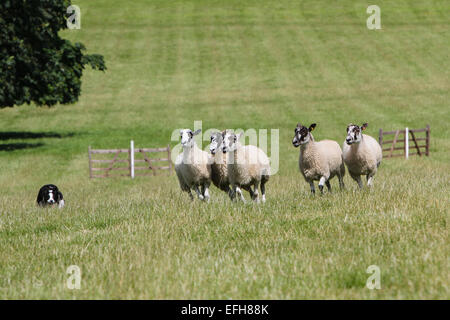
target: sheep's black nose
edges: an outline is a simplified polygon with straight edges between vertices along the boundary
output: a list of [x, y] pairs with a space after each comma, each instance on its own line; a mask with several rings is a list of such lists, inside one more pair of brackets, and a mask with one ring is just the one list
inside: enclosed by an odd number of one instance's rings
[[351, 141], [351, 139], [347, 138], [346, 141], [348, 143], [352, 142]]

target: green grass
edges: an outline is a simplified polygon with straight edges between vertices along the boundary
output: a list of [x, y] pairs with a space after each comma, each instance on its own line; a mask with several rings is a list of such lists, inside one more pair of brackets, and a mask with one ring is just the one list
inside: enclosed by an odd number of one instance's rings
[[[24, 106], [0, 110], [0, 299], [58, 298], [233, 299], [363, 298], [449, 299], [448, 246], [449, 136], [449, 1], [380, 1], [382, 30], [370, 31], [366, 27], [368, 1], [337, 1], [148, 1], [76, 0], [82, 11], [82, 30], [62, 32], [64, 37], [85, 43], [90, 52], [104, 54], [108, 67], [107, 73], [85, 70], [81, 100], [77, 104], [50, 108]], [[172, 130], [193, 125], [194, 120], [203, 120], [203, 128], [280, 128], [280, 170], [267, 184], [268, 201], [265, 205], [232, 203], [217, 189], [211, 188], [211, 203], [191, 202], [181, 193], [175, 176], [90, 180], [88, 174], [87, 148], [126, 148], [133, 138], [137, 147], [157, 147], [169, 144]], [[290, 144], [295, 124], [316, 122], [315, 140], [330, 138], [342, 143], [348, 122], [369, 122], [368, 134], [376, 136], [379, 128], [387, 130], [432, 126], [430, 157], [384, 160], [374, 181], [373, 190], [360, 192], [346, 174], [347, 191], [337, 192], [337, 181], [331, 181], [336, 193], [313, 197], [298, 170], [298, 150]], [[34, 203], [38, 188], [45, 183], [56, 183], [65, 195], [67, 206], [62, 210], [38, 209]], [[67, 266], [75, 264], [82, 268], [81, 290], [68, 290], [65, 286]], [[378, 265], [381, 270], [381, 290], [370, 290], [365, 287], [369, 265]], [[6, 132], [55, 133], [42, 137], [12, 136]]]

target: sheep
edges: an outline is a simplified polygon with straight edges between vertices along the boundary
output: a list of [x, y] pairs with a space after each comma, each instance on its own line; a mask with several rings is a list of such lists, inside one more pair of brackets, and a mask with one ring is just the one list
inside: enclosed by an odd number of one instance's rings
[[381, 163], [382, 157], [382, 149], [378, 142], [372, 137], [361, 132], [367, 128], [368, 124], [364, 123], [361, 127], [350, 123], [347, 128], [347, 137], [343, 144], [343, 154], [344, 160], [350, 175], [357, 183], [360, 189], [364, 186], [361, 179], [361, 175], [366, 175], [368, 188], [372, 186], [373, 178], [377, 171], [377, 170]]
[[[211, 175], [212, 181], [215, 186], [228, 194], [231, 200], [235, 199], [234, 198], [235, 194], [231, 188], [228, 176], [227, 159], [226, 153], [221, 152], [223, 148], [223, 136], [224, 132], [212, 132], [210, 139], [210, 151], [213, 157], [211, 165]], [[243, 186], [243, 189], [249, 192], [251, 197], [255, 197], [251, 188], [247, 186]]]
[[194, 189], [199, 199], [209, 201], [210, 197], [209, 192], [209, 188], [211, 181], [211, 160], [209, 154], [199, 148], [194, 141], [193, 137], [201, 132], [201, 128], [193, 133], [191, 129], [180, 129], [181, 143], [183, 152], [177, 156], [175, 164], [175, 169], [179, 182], [182, 191], [187, 192], [193, 201], [193, 196], [190, 189]]
[[319, 188], [321, 193], [323, 194], [323, 188], [325, 183], [330, 193], [331, 191], [331, 186], [329, 180], [336, 175], [338, 178], [341, 191], [345, 187], [344, 185], [343, 178], [345, 174], [345, 166], [343, 161], [342, 150], [337, 142], [330, 140], [315, 141], [311, 133], [317, 125], [314, 123], [308, 128], [298, 123], [295, 129], [295, 134], [292, 142], [295, 148], [300, 146], [299, 168], [304, 178], [310, 185], [311, 194], [315, 194], [314, 181], [319, 181]]
[[[266, 200], [265, 193], [265, 184], [268, 182], [270, 174], [270, 164], [267, 155], [258, 147], [251, 145], [243, 146], [240, 144], [239, 139], [242, 135], [242, 133], [237, 135], [227, 129], [222, 135], [223, 137], [223, 153], [228, 153], [227, 162], [228, 177], [234, 194], [239, 196], [240, 200], [245, 203], [245, 199], [240, 188], [249, 191], [251, 198], [258, 203], [260, 203], [258, 187], [260, 187], [263, 204]], [[252, 186], [255, 188], [252, 190]]]
[[215, 186], [229, 195], [230, 199], [234, 199], [234, 194], [230, 186], [228, 175], [227, 163], [226, 158], [226, 154], [222, 152], [222, 147], [223, 139], [222, 132], [212, 132], [210, 139], [210, 151], [212, 155], [211, 171], [211, 175], [212, 181]]

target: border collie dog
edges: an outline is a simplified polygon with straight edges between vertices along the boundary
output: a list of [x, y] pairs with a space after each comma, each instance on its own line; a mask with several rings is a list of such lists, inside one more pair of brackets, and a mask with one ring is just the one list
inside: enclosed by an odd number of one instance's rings
[[56, 204], [58, 208], [62, 208], [64, 206], [64, 202], [62, 193], [59, 191], [58, 187], [52, 184], [49, 184], [42, 186], [39, 191], [37, 198], [37, 202], [39, 206], [43, 207], [48, 206], [52, 206]]

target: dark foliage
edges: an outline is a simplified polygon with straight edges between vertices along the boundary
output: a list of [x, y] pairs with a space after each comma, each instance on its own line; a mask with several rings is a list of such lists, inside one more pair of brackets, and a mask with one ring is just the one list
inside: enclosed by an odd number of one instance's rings
[[65, 104], [77, 102], [81, 89], [81, 76], [86, 65], [90, 65], [94, 69], [102, 70], [106, 69], [102, 55], [93, 54], [84, 54], [85, 47], [80, 43], [73, 43], [59, 37], [58, 32], [67, 28], [67, 8], [71, 5], [70, 0], [0, 0], [0, 108], [34, 102], [38, 105], [46, 105], [50, 106], [58, 103]]

